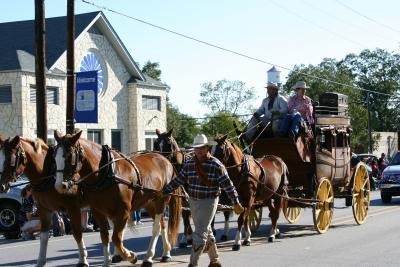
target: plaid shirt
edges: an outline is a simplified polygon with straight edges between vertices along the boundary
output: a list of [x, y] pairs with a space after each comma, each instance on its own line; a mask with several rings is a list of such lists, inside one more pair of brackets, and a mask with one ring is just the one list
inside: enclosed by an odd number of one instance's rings
[[237, 192], [231, 181], [225, 168], [219, 160], [211, 156], [211, 159], [202, 163], [203, 168], [208, 177], [208, 181], [210, 182], [210, 186], [204, 185], [201, 182], [200, 178], [197, 173], [194, 160], [188, 160], [183, 167], [177, 177], [174, 178], [163, 190], [164, 194], [170, 193], [180, 186], [187, 185], [187, 192], [190, 197], [196, 199], [200, 199], [215, 198], [220, 195], [220, 187], [224, 190], [235, 204], [239, 202]]
[[291, 96], [288, 101], [288, 111], [290, 115], [293, 111], [295, 109], [301, 114], [303, 118], [306, 118], [309, 122], [309, 123], [313, 124], [314, 122], [312, 114], [313, 112], [313, 108], [311, 100], [308, 96], [304, 96], [301, 98], [296, 94], [292, 96]]

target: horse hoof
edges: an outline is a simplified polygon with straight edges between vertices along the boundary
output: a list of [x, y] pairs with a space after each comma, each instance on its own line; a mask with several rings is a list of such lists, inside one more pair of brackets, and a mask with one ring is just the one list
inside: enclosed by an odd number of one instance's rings
[[133, 264], [135, 264], [138, 260], [138, 258], [136, 254], [132, 251], [130, 251], [130, 257], [128, 257], [127, 261]]
[[187, 240], [187, 245], [192, 245], [193, 244], [193, 240], [191, 239], [189, 240]]
[[242, 245], [247, 246], [251, 246], [251, 241], [249, 240], [244, 240], [242, 244]]
[[227, 241], [227, 234], [226, 236], [225, 234], [221, 236], [220, 241]]
[[239, 244], [235, 244], [232, 246], [232, 250], [235, 251], [239, 251], [240, 249], [240, 245]]
[[189, 245], [188, 244], [187, 242], [182, 242], [180, 243], [179, 244], [179, 248], [185, 248]]
[[269, 243], [274, 242], [275, 238], [275, 237], [270, 236], [269, 238], [268, 236], [268, 242], [271, 242]]
[[111, 263], [118, 263], [122, 261], [122, 257], [120, 255], [116, 254], [117, 255], [113, 255], [112, 258]]
[[90, 266], [86, 263], [79, 263], [75, 266], [78, 267], [88, 267]]
[[144, 261], [141, 266], [144, 267], [152, 267], [153, 262], [152, 264], [152, 262]]
[[171, 262], [172, 260], [173, 259], [169, 256], [162, 256], [161, 261], [162, 262]]

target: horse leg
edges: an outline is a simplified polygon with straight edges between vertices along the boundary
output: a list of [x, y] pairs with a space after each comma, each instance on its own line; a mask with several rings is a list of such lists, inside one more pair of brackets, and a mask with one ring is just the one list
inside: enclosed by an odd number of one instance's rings
[[270, 234], [268, 238], [268, 242], [273, 242], [275, 239], [275, 237], [279, 237], [280, 233], [278, 228], [277, 227], [277, 222], [279, 217], [280, 207], [280, 199], [279, 201], [276, 199], [272, 199], [268, 205], [269, 211], [270, 211], [271, 225], [271, 229]]
[[193, 231], [191, 227], [190, 220], [190, 210], [183, 209], [182, 211], [182, 215], [184, 227], [184, 234], [183, 234], [179, 244], [180, 249], [181, 248], [186, 248], [187, 246], [192, 244], [192, 235]]
[[232, 249], [232, 250], [236, 251], [240, 250], [241, 243], [242, 233], [241, 233], [244, 220], [244, 216], [245, 212], [243, 212], [243, 213], [239, 215], [238, 222], [238, 226], [234, 243]]
[[45, 266], [46, 262], [47, 247], [48, 247], [49, 232], [51, 224], [51, 211], [50, 211], [46, 209], [38, 207], [40, 220], [41, 224], [40, 243], [40, 249], [38, 257], [36, 266], [39, 267]]
[[118, 216], [118, 215], [113, 218], [113, 224], [114, 226], [112, 238], [113, 245], [114, 243], [115, 250], [123, 259], [133, 264], [135, 264], [136, 263], [138, 259], [135, 253], [125, 248], [123, 244], [124, 229], [127, 223], [129, 215], [129, 213], [128, 208], [124, 213]]
[[244, 223], [245, 225], [246, 232], [246, 236], [243, 242], [243, 245], [246, 246], [250, 246], [251, 244], [251, 233], [249, 220], [249, 216], [246, 216]]
[[152, 232], [152, 236], [148, 250], [145, 258], [143, 261], [142, 266], [152, 266], [154, 254], [155, 254], [156, 242], [157, 244], [158, 237], [160, 234], [160, 223], [162, 216], [163, 218], [163, 213], [159, 214], [156, 214], [154, 219]]
[[[103, 262], [103, 267], [107, 267], [110, 266], [111, 262], [110, 249], [109, 237], [108, 226], [108, 221], [106, 217], [96, 211], [97, 210], [92, 209], [92, 212], [95, 219], [100, 229], [100, 234], [102, 242], [103, 250], [104, 261]], [[79, 223], [80, 228], [80, 224], [80, 220]]]
[[79, 261], [77, 265], [77, 267], [82, 267], [89, 266], [87, 259], [88, 253], [82, 237], [81, 216], [81, 212], [79, 207], [74, 207], [74, 209], [70, 209], [68, 212], [71, 222], [71, 226], [74, 238], [77, 243], [79, 252]]
[[224, 230], [223, 234], [220, 239], [222, 241], [226, 241], [227, 239], [227, 238], [229, 231], [229, 220], [231, 212], [229, 211], [225, 211], [223, 212], [225, 220], [224, 223]]
[[162, 217], [160, 222], [161, 226], [161, 233], [163, 244], [163, 253], [162, 257], [161, 262], [170, 262], [171, 260], [171, 254], [170, 256], [171, 246], [168, 237], [167, 229], [165, 221], [163, 217]]

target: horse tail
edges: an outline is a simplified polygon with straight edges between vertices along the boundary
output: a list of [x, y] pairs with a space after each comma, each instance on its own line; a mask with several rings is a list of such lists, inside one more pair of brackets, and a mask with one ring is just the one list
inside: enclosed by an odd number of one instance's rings
[[280, 158], [279, 159], [281, 163], [282, 169], [281, 181], [280, 184], [280, 188], [283, 188], [288, 185], [288, 179], [289, 171], [287, 166], [285, 162]]
[[182, 190], [179, 188], [172, 193], [177, 194], [171, 196], [169, 203], [168, 219], [169, 239], [172, 246], [176, 244], [179, 231], [180, 222], [181, 218], [182, 206], [182, 200], [180, 196], [181, 195], [183, 195]]

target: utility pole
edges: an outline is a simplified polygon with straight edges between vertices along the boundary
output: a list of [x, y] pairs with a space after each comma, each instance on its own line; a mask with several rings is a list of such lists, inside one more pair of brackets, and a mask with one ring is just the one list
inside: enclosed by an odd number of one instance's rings
[[44, 0], [35, 0], [35, 65], [36, 87], [36, 102], [37, 124], [37, 137], [41, 138], [47, 144], [47, 101], [46, 78], [45, 69], [46, 65], [45, 48], [45, 15]]
[[369, 143], [369, 149], [368, 147], [369, 151], [367, 152], [372, 153], [372, 137], [371, 122], [370, 105], [370, 94], [371, 93], [367, 92], [367, 101], [368, 117], [368, 125], [369, 141], [368, 139]]
[[68, 0], [67, 5], [67, 66], [67, 93], [66, 116], [66, 134], [74, 134], [74, 122], [75, 100], [75, 82], [74, 59], [74, 49], [75, 29], [74, 6], [74, 0]]

